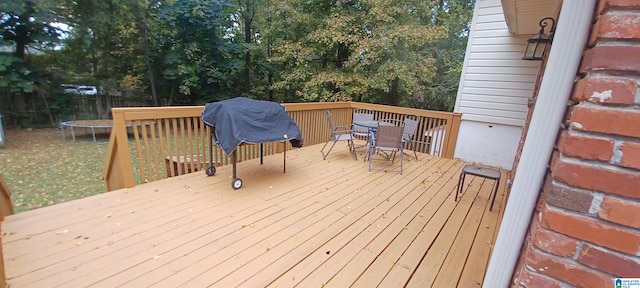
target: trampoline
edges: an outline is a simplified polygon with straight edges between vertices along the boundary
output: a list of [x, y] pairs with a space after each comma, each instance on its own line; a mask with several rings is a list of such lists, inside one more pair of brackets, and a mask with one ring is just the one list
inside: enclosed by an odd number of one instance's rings
[[[204, 123], [211, 127], [211, 135], [212, 139], [210, 147], [210, 163], [216, 163], [213, 158], [213, 143], [219, 146], [225, 153], [231, 157], [233, 167], [232, 188], [237, 189], [242, 188], [242, 180], [236, 175], [237, 147], [243, 144], [262, 144], [266, 142], [284, 142], [289, 141], [293, 147], [302, 147], [303, 142], [300, 130], [296, 124], [287, 113], [284, 107], [278, 103], [251, 99], [243, 97], [238, 97], [232, 99], [206, 104], [201, 118]], [[215, 176], [216, 169], [214, 165], [210, 164], [206, 170], [208, 176]], [[286, 173], [286, 144], [284, 156], [285, 162], [284, 169]], [[262, 160], [263, 150], [261, 146], [260, 156]]]
[[[111, 129], [113, 126], [113, 120], [76, 120], [72, 121], [68, 121], [60, 123], [60, 127], [62, 131], [62, 135], [64, 140], [66, 141], [65, 131], [64, 133], [65, 128], [71, 128], [71, 133], [72, 139], [75, 143], [76, 138], [74, 128], [90, 129], [91, 131], [94, 143], [97, 143], [96, 136], [96, 129]], [[129, 122], [127, 127], [131, 126]]]
[[[72, 139], [75, 143], [76, 137], [74, 128], [90, 129], [94, 143], [97, 143], [96, 134], [96, 129], [113, 129], [113, 120], [105, 119], [98, 120], [77, 120], [62, 122], [61, 121], [60, 126], [63, 138], [66, 142], [65, 129], [70, 127]], [[150, 121], [136, 121], [138, 126], [145, 125], [149, 125]], [[132, 127], [131, 121], [126, 121], [125, 127], [128, 128]], [[108, 141], [104, 142], [108, 144]]]

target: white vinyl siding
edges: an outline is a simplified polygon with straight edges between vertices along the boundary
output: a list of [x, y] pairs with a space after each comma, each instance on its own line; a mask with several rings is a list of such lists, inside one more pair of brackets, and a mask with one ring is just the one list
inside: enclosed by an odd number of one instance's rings
[[525, 49], [528, 36], [516, 36], [510, 33], [506, 24], [500, 0], [477, 0], [474, 15], [456, 102], [455, 111], [461, 113], [464, 120], [485, 122], [523, 127], [528, 109], [527, 100], [531, 97], [541, 61], [529, 61], [521, 60]]

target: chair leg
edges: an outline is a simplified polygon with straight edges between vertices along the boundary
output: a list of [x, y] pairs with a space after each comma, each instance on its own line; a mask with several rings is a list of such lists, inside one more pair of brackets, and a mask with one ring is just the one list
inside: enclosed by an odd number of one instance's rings
[[412, 141], [408, 142], [403, 142], [403, 144], [406, 143], [408, 143], [408, 147], [412, 150], [414, 154], [414, 157], [417, 161], [418, 159], [416, 149], [415, 143]]
[[458, 196], [462, 190], [462, 186], [464, 183], [466, 173], [462, 172], [461, 172], [456, 190], [456, 192], [454, 200], [456, 203], [458, 199]]
[[348, 140], [348, 145], [353, 158], [356, 160], [357, 160], [357, 152], [353, 140]]
[[417, 154], [416, 150], [415, 143], [412, 142], [412, 148], [414, 155], [415, 159], [418, 160]]
[[[404, 160], [403, 154], [404, 152], [401, 148], [400, 153], [400, 175], [402, 175], [403, 171], [403, 158]], [[395, 153], [394, 156], [395, 158]]]
[[500, 178], [497, 178], [495, 182], [495, 187], [493, 193], [492, 201], [490, 206], [490, 210], [491, 212], [495, 201], [495, 199], [497, 194], [498, 188], [500, 182]]
[[332, 149], [335, 145], [337, 141], [333, 141], [333, 143], [330, 147], [328, 151], [327, 150], [326, 154], [323, 152], [328, 143], [332, 141], [327, 141], [324, 145], [322, 149], [321, 148], [321, 152], [323, 155], [323, 159], [324, 161], [329, 154]]

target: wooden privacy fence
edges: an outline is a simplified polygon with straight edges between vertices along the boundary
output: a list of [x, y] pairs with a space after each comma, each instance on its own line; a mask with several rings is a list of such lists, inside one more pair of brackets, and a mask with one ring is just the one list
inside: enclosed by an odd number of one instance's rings
[[[206, 169], [211, 163], [212, 158], [216, 166], [231, 164], [231, 160], [216, 144], [212, 145], [210, 128], [200, 120], [204, 106], [178, 107], [112, 108], [114, 124], [111, 134], [103, 171], [103, 177], [108, 191], [175, 176]], [[401, 119], [410, 114], [419, 116], [420, 120], [414, 139], [417, 151], [452, 159], [459, 128], [461, 114], [355, 102], [332, 102], [328, 103], [289, 103], [284, 105], [289, 114], [301, 130], [305, 146], [324, 143], [330, 134], [325, 110], [330, 110], [336, 125], [350, 124], [352, 120], [352, 112], [354, 108], [362, 108], [374, 111], [376, 119]], [[241, 145], [238, 149], [238, 162], [260, 157], [260, 145], [254, 145]], [[263, 143], [263, 156], [282, 152], [284, 147], [279, 143]]]

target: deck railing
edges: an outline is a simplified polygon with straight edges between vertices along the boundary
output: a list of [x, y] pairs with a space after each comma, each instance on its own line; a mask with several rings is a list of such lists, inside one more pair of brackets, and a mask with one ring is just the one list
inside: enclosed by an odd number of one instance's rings
[[[229, 157], [211, 141], [210, 128], [200, 120], [204, 106], [181, 107], [112, 108], [114, 122], [104, 166], [103, 177], [108, 191], [166, 178], [206, 169], [212, 162], [217, 166], [230, 164]], [[330, 134], [325, 110], [331, 110], [335, 125], [350, 124], [352, 120], [352, 112], [354, 108], [363, 108], [375, 111], [375, 119], [404, 119], [405, 115], [413, 114], [419, 116], [420, 120], [414, 139], [417, 151], [452, 159], [460, 123], [461, 114], [355, 102], [328, 102], [326, 103], [289, 103], [284, 105], [289, 114], [301, 130], [305, 146], [324, 143]], [[260, 145], [241, 145], [238, 150], [238, 161], [248, 160], [260, 157]], [[282, 152], [283, 146], [276, 143], [264, 143], [262, 153], [266, 155]]]
[[[14, 213], [11, 199], [11, 195], [10, 191], [5, 182], [1, 174], [0, 177], [0, 221], [3, 221], [5, 216], [11, 215]], [[2, 245], [0, 245], [0, 286], [5, 287], [6, 284], [3, 253], [2, 249]]]

